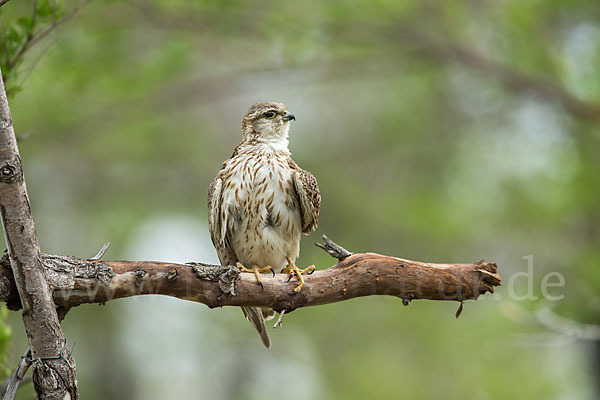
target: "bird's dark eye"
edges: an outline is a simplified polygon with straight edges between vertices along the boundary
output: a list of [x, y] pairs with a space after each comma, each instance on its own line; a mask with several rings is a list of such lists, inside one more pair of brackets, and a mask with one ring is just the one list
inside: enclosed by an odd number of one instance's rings
[[264, 117], [269, 118], [273, 118], [275, 116], [275, 112], [269, 111], [264, 114]]

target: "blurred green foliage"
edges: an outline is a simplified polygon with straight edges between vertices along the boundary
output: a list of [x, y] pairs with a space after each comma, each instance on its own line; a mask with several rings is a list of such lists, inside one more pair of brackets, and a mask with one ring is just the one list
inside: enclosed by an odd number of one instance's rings
[[[20, 147], [40, 242], [45, 252], [90, 257], [105, 240], [113, 243], [107, 258], [214, 259], [205, 225], [207, 184], [240, 139], [240, 118], [255, 101], [283, 100], [298, 118], [291, 130], [290, 146], [297, 162], [318, 177], [323, 199], [319, 231], [303, 240], [300, 263], [327, 267], [333, 260], [311, 245], [322, 232], [352, 251], [372, 251], [431, 262], [468, 262], [484, 258], [498, 262], [504, 283], [497, 293], [466, 304], [460, 320], [453, 319], [457, 304], [414, 302], [406, 309], [397, 298], [368, 298], [297, 311], [285, 318], [283, 330], [272, 330], [274, 347], [266, 353], [236, 308], [207, 312], [199, 305], [153, 298], [110, 302], [104, 307], [82, 307], [71, 312], [64, 323], [66, 335], [77, 343], [78, 376], [83, 398], [188, 398], [196, 390], [213, 399], [260, 398], [389, 398], [508, 399], [596, 399], [600, 352], [597, 341], [583, 341], [541, 325], [533, 311], [546, 306], [573, 322], [599, 325], [600, 243], [600, 3], [587, 0], [485, 1], [248, 1], [109, 1], [86, 4], [74, 17], [31, 46], [14, 67], [5, 69], [26, 41], [72, 13], [79, 3], [38, 2], [38, 15], [32, 27], [33, 2], [12, 0], [0, 9], [2, 73], [10, 88], [24, 90], [10, 100], [17, 135], [30, 136]], [[547, 290], [562, 300], [545, 299], [541, 284], [548, 273], [560, 272], [566, 285]], [[22, 334], [14, 334], [14, 349], [1, 354], [20, 354], [25, 347]], [[534, 259], [531, 281], [515, 274], [527, 271], [527, 255]], [[61, 13], [39, 16], [44, 3]], [[15, 332], [23, 325], [15, 314], [9, 318]]]
[[8, 323], [8, 319], [9, 311], [3, 304], [0, 308], [0, 379], [3, 379], [7, 377], [11, 374], [10, 365], [12, 361], [9, 356], [12, 337], [12, 329]]
[[36, 0], [27, 5], [32, 6], [29, 14], [17, 16], [13, 13], [7, 17], [4, 12], [0, 12], [0, 40], [1, 50], [0, 65], [5, 82], [5, 89], [9, 98], [22, 89], [20, 85], [16, 84], [18, 67], [22, 64], [26, 51], [39, 40], [51, 32], [61, 19], [65, 18], [64, 7], [64, 0]]

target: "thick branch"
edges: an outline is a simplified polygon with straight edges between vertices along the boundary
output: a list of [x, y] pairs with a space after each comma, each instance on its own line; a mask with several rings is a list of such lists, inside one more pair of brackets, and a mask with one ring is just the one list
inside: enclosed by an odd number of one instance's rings
[[[241, 274], [237, 268], [202, 264], [185, 265], [170, 263], [146, 261], [114, 261], [82, 260], [71, 257], [43, 255], [42, 260], [46, 268], [56, 304], [69, 308], [86, 303], [102, 303], [114, 299], [147, 294], [160, 294], [203, 303], [210, 307], [233, 306], [260, 306], [288, 312], [301, 307], [321, 305], [371, 295], [388, 295], [401, 298], [406, 306], [413, 299], [448, 300], [461, 301], [478, 298], [482, 294], [493, 291], [501, 282], [496, 264], [482, 261], [470, 264], [433, 264], [407, 260], [373, 253], [360, 253], [346, 256], [329, 268], [305, 277], [305, 284], [300, 293], [294, 295], [295, 279], [288, 281], [287, 274], [262, 275], [263, 290], [257, 283], [253, 274]], [[0, 269], [0, 300], [6, 301], [11, 309], [18, 308], [11, 296], [12, 290], [8, 263], [4, 260]]]
[[[65, 338], [61, 329], [52, 296], [51, 289], [46, 280], [44, 266], [41, 261], [40, 250], [25, 185], [24, 177], [3, 81], [0, 78], [0, 211], [8, 253], [14, 279], [15, 290], [12, 296], [20, 296], [23, 310], [22, 314], [25, 328], [30, 344], [34, 368], [33, 379], [38, 398], [47, 399], [62, 399], [68, 396], [72, 399], [78, 399], [75, 376], [75, 366], [65, 349]], [[4, 287], [6, 283], [3, 278], [0, 286]]]

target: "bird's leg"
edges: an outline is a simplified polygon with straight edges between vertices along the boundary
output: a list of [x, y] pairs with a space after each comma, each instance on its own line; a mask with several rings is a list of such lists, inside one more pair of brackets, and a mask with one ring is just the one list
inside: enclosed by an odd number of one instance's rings
[[236, 266], [242, 273], [253, 273], [256, 277], [258, 283], [264, 290], [264, 288], [260, 275], [262, 273], [271, 272], [275, 277], [275, 272], [273, 268], [271, 266], [267, 266], [262, 268], [255, 266], [253, 268], [249, 269], [242, 265], [242, 264], [238, 262], [237, 261]]
[[299, 282], [298, 286], [294, 290], [295, 294], [299, 292], [304, 284], [304, 280], [302, 277], [303, 274], [309, 274], [313, 273], [315, 269], [314, 264], [304, 269], [300, 269], [296, 266], [294, 262], [290, 257], [286, 257], [288, 264], [287, 266], [283, 268], [282, 273], [289, 273], [291, 278], [292, 276], [296, 276]]

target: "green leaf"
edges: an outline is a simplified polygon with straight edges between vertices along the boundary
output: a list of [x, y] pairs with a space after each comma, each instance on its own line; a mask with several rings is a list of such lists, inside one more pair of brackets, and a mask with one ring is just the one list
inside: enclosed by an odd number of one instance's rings
[[33, 32], [34, 27], [34, 23], [33, 18], [26, 16], [25, 16], [18, 18], [16, 21], [16, 23], [24, 28], [26, 32], [31, 33]]
[[51, 17], [53, 14], [53, 8], [49, 1], [47, 0], [41, 0], [38, 2], [37, 11], [37, 16], [43, 19], [46, 18]]
[[23, 89], [22, 85], [16, 84], [7, 84], [5, 87], [7, 96], [8, 98], [12, 98], [15, 95], [23, 90]]

